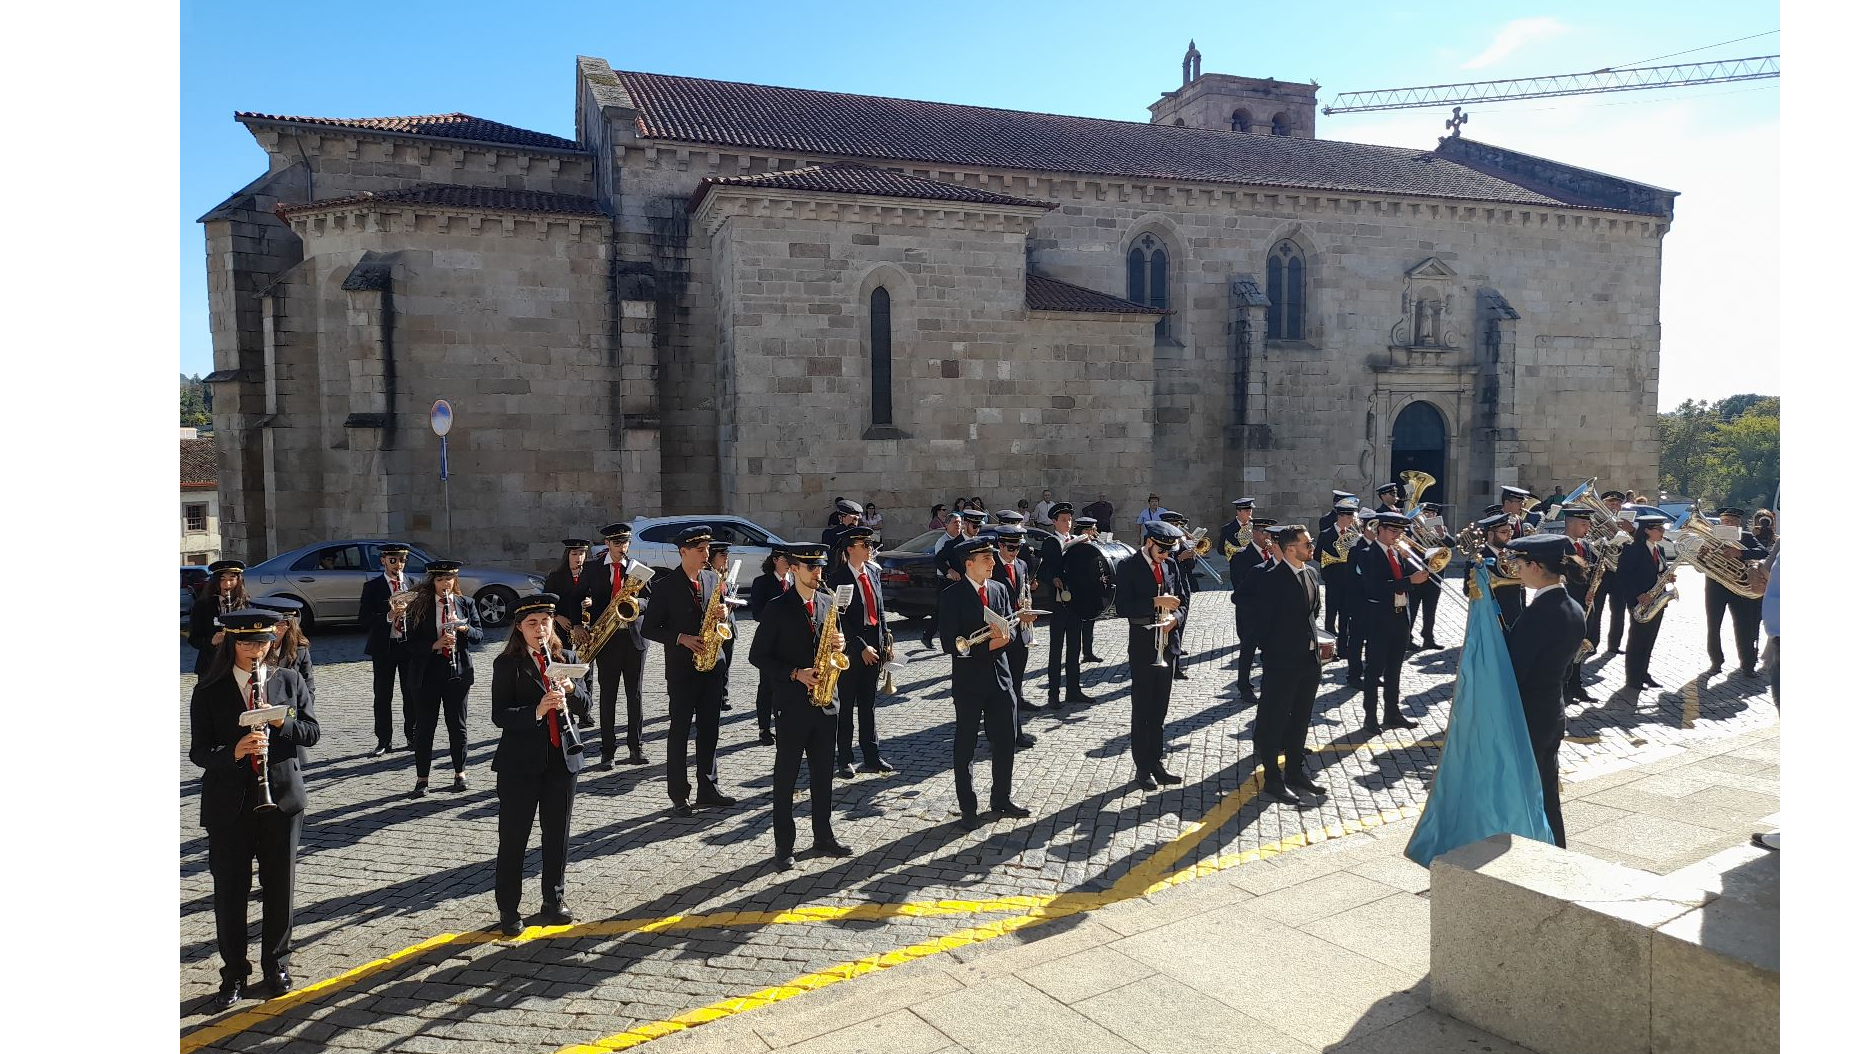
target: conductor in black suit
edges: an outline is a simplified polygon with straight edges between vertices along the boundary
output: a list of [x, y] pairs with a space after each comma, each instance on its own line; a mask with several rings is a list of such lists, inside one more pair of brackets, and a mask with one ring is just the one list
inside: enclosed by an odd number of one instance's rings
[[[1254, 638], [1262, 649], [1264, 671], [1263, 690], [1256, 714], [1255, 749], [1263, 770], [1263, 791], [1280, 801], [1299, 805], [1296, 789], [1324, 795], [1326, 788], [1308, 779], [1304, 749], [1324, 662], [1332, 657], [1333, 641], [1315, 626], [1326, 591], [1317, 571], [1306, 562], [1313, 556], [1312, 537], [1304, 525], [1286, 525], [1273, 534], [1280, 560], [1265, 564], [1257, 579], [1256, 602], [1250, 609]], [[1286, 769], [1278, 768], [1278, 756], [1286, 759]]]
[[[257, 669], [270, 646], [277, 617], [271, 612], [245, 608], [220, 615], [223, 638], [191, 696], [189, 758], [202, 769], [200, 823], [207, 830], [222, 984], [208, 1006], [210, 1013], [227, 1010], [244, 994], [283, 995], [293, 987], [289, 971], [295, 860], [306, 796], [301, 770], [320, 733], [310, 693], [293, 670]], [[263, 913], [260, 947], [262, 982], [257, 990], [247, 991], [247, 904], [255, 866], [262, 886]], [[240, 713], [264, 706], [286, 706], [289, 712], [265, 730], [243, 728]], [[264, 744], [266, 785], [275, 808], [260, 811], [260, 753]]]
[[548, 667], [551, 662], [575, 663], [576, 657], [561, 646], [553, 619], [560, 597], [546, 592], [519, 601], [514, 608], [514, 623], [506, 645], [491, 665], [492, 721], [502, 731], [493, 761], [498, 801], [498, 848], [495, 873], [495, 893], [503, 935], [519, 936], [523, 931], [519, 908], [522, 891], [523, 863], [536, 814], [541, 826], [542, 921], [549, 925], [569, 925], [576, 920], [566, 905], [564, 877], [576, 776], [584, 764], [584, 752], [570, 752], [571, 721], [591, 727], [589, 678], [547, 680]]
[[[1364, 601], [1361, 619], [1367, 645], [1364, 692], [1365, 732], [1371, 736], [1386, 728], [1413, 728], [1418, 723], [1405, 717], [1400, 708], [1400, 676], [1410, 632], [1408, 596], [1411, 589], [1429, 580], [1430, 573], [1414, 553], [1400, 542], [1411, 521], [1402, 513], [1380, 512], [1375, 516], [1376, 536], [1372, 544], [1360, 550], [1356, 565]], [[1384, 683], [1385, 719], [1383, 725], [1378, 718], [1381, 684]]]
[[[831, 824], [837, 706], [824, 710], [810, 702], [810, 690], [818, 685], [821, 674], [814, 666], [826, 621], [835, 614], [835, 595], [820, 588], [828, 558], [825, 546], [804, 543], [788, 549], [793, 582], [788, 591], [765, 605], [750, 651], [751, 660], [773, 686], [777, 745], [774, 762], [772, 810], [777, 870], [794, 868], [795, 822], [793, 816], [793, 798], [803, 754], [808, 765], [814, 849], [840, 858], [853, 852], [835, 838]], [[844, 650], [848, 643], [835, 626], [833, 647]]]
[[394, 682], [399, 690], [402, 718], [402, 731], [406, 749], [410, 747], [413, 716], [413, 698], [406, 669], [407, 622], [391, 613], [391, 596], [414, 586], [405, 572], [410, 547], [402, 543], [384, 543], [378, 549], [384, 571], [364, 582], [359, 602], [360, 620], [367, 628], [366, 655], [372, 660], [373, 680], [373, 714], [376, 745], [370, 756], [378, 757], [392, 749], [391, 691]]
[[695, 670], [695, 657], [705, 648], [701, 632], [707, 606], [720, 585], [720, 577], [706, 566], [711, 533], [707, 524], [684, 527], [675, 538], [681, 567], [657, 579], [649, 588], [650, 598], [642, 620], [644, 638], [664, 645], [664, 664], [671, 719], [667, 737], [666, 790], [679, 815], [691, 815], [690, 786], [687, 770], [690, 733], [694, 725], [696, 745], [696, 805], [729, 807], [735, 800], [719, 790], [716, 756], [720, 724], [720, 678], [724, 676], [725, 660], [719, 651], [716, 665], [706, 672]]
[[[626, 764], [640, 765], [648, 763], [642, 751], [643, 710], [642, 693], [644, 657], [647, 646], [642, 629], [648, 589], [636, 595], [641, 618], [633, 622], [622, 622], [595, 660], [598, 695], [598, 723], [601, 753], [590, 767], [598, 772], [612, 769], [616, 750], [616, 706], [621, 682], [626, 696], [627, 711], [624, 741], [628, 754]], [[604, 559], [584, 563], [577, 589], [560, 596], [559, 621], [570, 633], [574, 643], [584, 648], [584, 625], [598, 621], [617, 592], [625, 588], [627, 579], [636, 564], [628, 557], [633, 532], [629, 523], [615, 522], [599, 529], [607, 548]]]
[[[774, 546], [761, 568], [761, 573], [751, 585], [748, 603], [750, 614], [759, 625], [768, 604], [793, 588], [790, 573], [786, 546]], [[776, 741], [773, 734], [773, 681], [757, 667], [759, 676], [755, 705], [759, 731], [758, 744], [763, 745], [774, 745]], [[753, 666], [754, 660], [751, 650], [749, 661]]]
[[993, 538], [975, 537], [955, 543], [952, 549], [963, 569], [963, 579], [945, 588], [938, 598], [937, 628], [944, 650], [952, 656], [952, 692], [956, 718], [952, 760], [963, 825], [970, 826], [978, 820], [978, 808], [970, 768], [980, 732], [985, 730], [992, 746], [990, 811], [996, 816], [1027, 817], [1030, 812], [1012, 802], [1012, 774], [1017, 732], [1013, 682], [1004, 652], [1011, 636], [992, 631], [987, 638], [970, 645], [966, 655], [958, 646], [959, 640], [971, 637], [986, 626], [985, 609], [1009, 620], [1013, 611], [1007, 588], [992, 579], [995, 563]]
[[[1179, 569], [1169, 555], [1184, 535], [1178, 527], [1154, 519], [1143, 524], [1142, 549], [1121, 561], [1116, 571], [1115, 611], [1128, 621], [1128, 658], [1132, 680], [1130, 741], [1136, 777], [1143, 790], [1155, 790], [1161, 784], [1175, 784], [1182, 781], [1164, 768], [1164, 727], [1172, 685], [1171, 657], [1174, 653], [1176, 628], [1182, 626], [1185, 611], [1179, 596]], [[1158, 666], [1158, 631], [1155, 627], [1163, 617], [1173, 619], [1176, 625], [1166, 631], [1165, 666]]]
[[1585, 615], [1579, 603], [1567, 592], [1564, 576], [1573, 581], [1584, 577], [1578, 565], [1563, 562], [1569, 547], [1565, 539], [1552, 535], [1532, 535], [1510, 541], [1508, 548], [1517, 558], [1517, 569], [1524, 586], [1534, 591], [1522, 614], [1508, 631], [1507, 645], [1543, 790], [1545, 809], [1556, 847], [1566, 848], [1559, 794], [1558, 756], [1565, 729], [1563, 694], [1564, 680], [1586, 634]]

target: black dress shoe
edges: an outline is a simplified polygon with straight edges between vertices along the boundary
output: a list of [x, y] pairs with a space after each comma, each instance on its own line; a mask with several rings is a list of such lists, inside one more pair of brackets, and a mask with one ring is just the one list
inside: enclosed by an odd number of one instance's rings
[[1072, 703], [1089, 705], [1093, 704], [1097, 701], [1091, 696], [1079, 691], [1076, 691], [1067, 697], [1067, 702]]
[[718, 791], [709, 791], [698, 795], [696, 804], [700, 806], [725, 807], [734, 805], [736, 800]]
[[600, 759], [591, 766], [592, 771], [608, 771], [614, 769], [615, 763], [612, 757], [607, 756]]
[[841, 763], [835, 771], [835, 776], [842, 779], [850, 779], [855, 778], [856, 773], [853, 767], [850, 763]]
[[1176, 785], [1182, 782], [1181, 778], [1170, 773], [1161, 766], [1155, 770], [1153, 774], [1157, 782], [1163, 785]]
[[1095, 663], [1104, 662], [1103, 658], [1090, 652], [1083, 657], [1083, 662], [1093, 662]]
[[677, 802], [673, 802], [673, 810], [678, 816], [685, 817], [693, 816], [694, 809], [692, 805], [686, 801], [681, 801]]
[[1758, 679], [1762, 676], [1756, 667], [1746, 667], [1740, 670], [1740, 676], [1751, 679]]
[[1711, 662], [1706, 671], [1709, 674], [1716, 674], [1721, 672], [1723, 668], [1722, 660]]
[[1382, 730], [1382, 726], [1374, 719], [1368, 718], [1365, 722], [1362, 728], [1363, 734], [1370, 736], [1379, 734]]
[[1018, 702], [1018, 708], [1023, 711], [1032, 712], [1038, 712], [1044, 709], [1040, 705], [1031, 703], [1025, 700]]
[[1394, 729], [1406, 729], [1415, 728], [1419, 722], [1407, 718], [1400, 714], [1387, 715], [1381, 728]]
[[377, 758], [387, 753], [390, 749], [389, 745], [380, 743], [372, 751], [368, 757]]
[[519, 915], [505, 915], [500, 918], [499, 926], [503, 935], [507, 937], [519, 937], [524, 930], [524, 923]]
[[1187, 680], [1191, 678], [1189, 676], [1181, 667], [1174, 672], [1174, 679], [1179, 680]]
[[1038, 741], [1034, 736], [1026, 733], [1022, 733], [1017, 737], [1016, 746], [1017, 751], [1029, 749], [1037, 745]]
[[1653, 678], [1649, 675], [1643, 677], [1642, 682], [1647, 686], [1657, 688], [1664, 688], [1665, 686]]
[[455, 777], [450, 788], [454, 792], [465, 792], [468, 788], [465, 778], [463, 774], [458, 773]]
[[796, 868], [796, 862], [793, 854], [784, 854], [775, 856], [774, 861], [776, 871], [790, 871]]
[[1050, 701], [1047, 705], [1047, 709], [1051, 711], [1059, 711], [1063, 709], [1064, 703], [1058, 699]]
[[420, 780], [416, 783], [411, 796], [418, 797], [425, 796], [428, 792], [428, 780]]
[[248, 994], [269, 999], [282, 997], [292, 990], [293, 984], [289, 971], [282, 967], [266, 973], [258, 984], [250, 988]]
[[883, 774], [895, 771], [895, 767], [882, 759], [874, 762], [866, 762], [858, 766], [857, 771], [866, 773]]
[[1290, 773], [1283, 776], [1283, 782], [1286, 787], [1294, 789], [1306, 790], [1314, 794], [1323, 795], [1327, 792], [1325, 787], [1310, 780], [1304, 773]]
[[853, 855], [853, 849], [837, 841], [824, 841], [816, 840], [813, 844], [814, 851], [834, 857], [849, 857]]
[[204, 1009], [205, 1013], [219, 1013], [230, 1009], [243, 997], [243, 984], [224, 982], [223, 986], [212, 996], [206, 1001]]
[[1139, 773], [1137, 777], [1137, 781], [1141, 789], [1147, 791], [1154, 791], [1158, 789], [1159, 785], [1154, 777], [1153, 773]]
[[724, 712], [731, 710], [731, 704], [725, 700], [719, 703], [719, 709]]
[[777, 744], [772, 732], [764, 731], [758, 735], [758, 744], [770, 746]]
[[1032, 811], [1009, 802], [1005, 802], [1000, 804], [992, 805], [991, 810], [992, 814], [999, 817], [1018, 818], [1026, 818], [1032, 815]]
[[556, 904], [543, 906], [540, 916], [543, 921], [551, 925], [570, 925], [574, 923], [575, 917], [567, 908], [565, 904], [563, 902]]
[[981, 817], [974, 808], [962, 809], [957, 824], [964, 829], [972, 829], [980, 825]]
[[1290, 804], [1300, 804], [1300, 799], [1288, 789], [1284, 781], [1279, 778], [1268, 776], [1264, 780], [1263, 792], [1279, 802]]
[[1441, 650], [1444, 646], [1432, 639], [1427, 638], [1423, 641], [1422, 645], [1425, 650]]
[[626, 764], [635, 766], [649, 764], [648, 758], [640, 751], [635, 750], [630, 753], [626, 761]]

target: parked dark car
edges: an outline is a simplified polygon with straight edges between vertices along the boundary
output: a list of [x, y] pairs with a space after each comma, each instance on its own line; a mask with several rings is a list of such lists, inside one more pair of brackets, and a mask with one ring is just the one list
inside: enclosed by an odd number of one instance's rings
[[[305, 605], [300, 622], [309, 632], [314, 625], [357, 622], [359, 597], [365, 580], [382, 572], [378, 547], [389, 539], [355, 539], [312, 544], [281, 554], [247, 569], [245, 586], [251, 597], [289, 596]], [[505, 625], [518, 597], [543, 590], [544, 578], [537, 574], [465, 565], [458, 576], [458, 591], [475, 601], [483, 626]], [[411, 548], [406, 572], [414, 578], [436, 557], [421, 549]]]
[[[937, 605], [937, 593], [950, 582], [937, 565], [935, 550], [947, 537], [945, 530], [938, 529], [925, 532], [889, 551], [878, 553], [874, 558], [880, 566], [885, 608], [911, 620], [934, 616]], [[1050, 532], [1031, 528], [1027, 532], [1030, 547], [1038, 554]]]

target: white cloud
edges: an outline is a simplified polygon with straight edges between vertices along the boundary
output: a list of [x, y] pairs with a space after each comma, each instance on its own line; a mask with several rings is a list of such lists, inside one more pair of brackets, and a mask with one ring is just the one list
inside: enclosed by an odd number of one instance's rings
[[1567, 27], [1555, 18], [1546, 16], [1513, 20], [1506, 24], [1483, 51], [1460, 66], [1464, 69], [1479, 69], [1498, 64], [1518, 50], [1531, 43], [1567, 32]]

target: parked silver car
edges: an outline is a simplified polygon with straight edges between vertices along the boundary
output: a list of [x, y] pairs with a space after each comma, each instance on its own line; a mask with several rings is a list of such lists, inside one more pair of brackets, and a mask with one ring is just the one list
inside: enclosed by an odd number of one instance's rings
[[[760, 572], [760, 568], [773, 546], [786, 544], [789, 540], [742, 517], [719, 515], [693, 515], [665, 517], [638, 517], [632, 521], [633, 534], [630, 551], [631, 558], [661, 571], [675, 569], [681, 564], [673, 538], [681, 529], [692, 524], [704, 524], [710, 528], [715, 539], [730, 541], [729, 560], [742, 562], [738, 592], [746, 592]], [[604, 559], [605, 547], [596, 545], [588, 559]], [[790, 541], [818, 541], [819, 534], [816, 530], [810, 538], [795, 538]]]
[[[306, 605], [301, 617], [303, 625], [357, 622], [358, 602], [364, 582], [382, 571], [378, 548], [393, 539], [362, 539], [318, 543], [280, 554], [247, 569], [244, 582], [251, 597], [291, 596]], [[544, 579], [540, 575], [464, 565], [458, 579], [459, 592], [474, 599], [483, 626], [497, 626], [506, 623], [519, 596], [544, 590]], [[435, 556], [413, 546], [405, 574], [417, 577]]]

